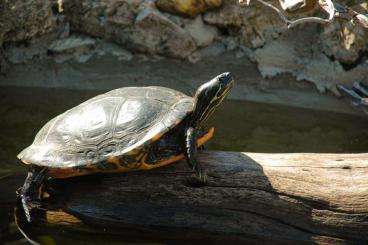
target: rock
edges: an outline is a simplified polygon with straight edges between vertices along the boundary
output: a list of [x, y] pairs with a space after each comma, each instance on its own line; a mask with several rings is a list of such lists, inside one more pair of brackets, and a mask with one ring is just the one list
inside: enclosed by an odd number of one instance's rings
[[70, 27], [72, 31], [85, 33], [93, 36], [102, 37], [106, 39], [116, 39], [116, 42], [121, 43], [128, 42], [125, 37], [129, 29], [134, 25], [135, 19], [139, 11], [139, 8], [143, 0], [112, 1], [102, 1], [83, 0], [79, 1], [66, 1], [64, 5], [64, 12], [70, 23]]
[[[285, 24], [275, 12], [255, 2], [247, 7], [241, 8], [236, 0], [224, 1], [223, 6], [219, 9], [211, 11], [205, 13], [203, 18], [205, 23], [217, 26], [224, 35], [223, 40], [227, 40], [229, 36], [238, 41], [237, 45], [249, 48], [255, 49], [254, 56], [248, 51], [246, 55], [257, 62], [259, 70], [264, 77], [272, 77], [282, 73], [290, 73], [300, 80], [307, 80], [315, 84], [318, 90], [322, 92], [330, 90], [336, 93], [335, 83], [347, 83], [363, 79], [368, 76], [368, 72], [364, 69], [368, 66], [362, 57], [368, 50], [368, 31], [362, 28], [345, 25], [343, 29], [344, 38], [340, 37], [340, 27], [338, 22], [326, 25], [307, 24], [305, 29], [301, 26], [292, 30], [287, 30]], [[314, 16], [322, 9], [315, 9], [315, 0], [307, 0], [305, 6], [301, 8], [294, 14], [287, 16], [291, 19], [298, 19], [301, 15]], [[367, 3], [363, 3], [358, 6], [352, 7], [358, 12], [366, 12]], [[235, 53], [237, 57], [242, 57], [243, 53], [236, 46]], [[352, 70], [346, 71], [342, 64], [352, 64]], [[279, 6], [278, 1], [274, 0], [269, 2], [275, 6]], [[234, 47], [224, 42], [225, 46]], [[299, 5], [302, 1], [296, 1]]]
[[97, 2], [90, 0], [83, 0], [81, 1], [70, 1], [65, 4], [65, 13], [68, 13], [68, 18], [70, 22], [71, 30], [84, 33], [113, 41], [127, 48], [128, 50], [161, 55], [168, 57], [185, 58], [197, 49], [195, 42], [188, 31], [175, 23], [155, 8], [154, 1], [132, 1], [107, 1]]
[[14, 42], [8, 42], [4, 44], [4, 49], [3, 53], [4, 55], [4, 59], [8, 62], [12, 64], [21, 64], [33, 59], [35, 57], [43, 58], [47, 56], [47, 48], [50, 44], [56, 37], [56, 32], [51, 34], [47, 35], [37, 38], [35, 37], [27, 41], [24, 41], [20, 43]]
[[229, 37], [225, 37], [221, 38], [222, 43], [225, 45], [227, 51], [232, 51], [236, 49], [238, 46], [239, 48], [239, 39], [237, 38], [233, 38], [235, 37], [227, 36]]
[[306, 5], [306, 0], [279, 0], [281, 8], [285, 11], [292, 12], [297, 10]]
[[58, 34], [58, 38], [65, 38], [69, 36], [70, 34], [70, 25], [68, 21], [66, 19], [65, 15], [59, 15], [57, 16], [58, 22], [57, 32]]
[[354, 17], [353, 22], [355, 24], [360, 25], [364, 28], [367, 28], [368, 30], [368, 15], [358, 14]]
[[51, 9], [50, 1], [38, 0], [25, 1], [23, 0], [2, 0], [0, 4], [0, 46], [6, 42], [14, 42], [28, 40], [36, 36], [39, 37], [55, 30], [56, 26], [56, 20]]
[[[324, 26], [320, 35], [320, 39], [322, 44], [322, 51], [328, 55], [328, 56], [333, 57], [340, 62], [346, 64], [352, 64], [356, 62], [360, 57], [364, 53], [368, 52], [368, 30], [363, 27], [357, 25], [355, 26], [349, 23], [342, 24], [336, 21], [328, 25]], [[352, 6], [353, 9], [358, 9], [362, 12], [368, 12], [368, 3], [364, 3], [360, 5]]]
[[198, 47], [205, 47], [212, 43], [214, 39], [217, 35], [218, 33], [217, 28], [213, 26], [207, 25], [203, 23], [202, 16], [197, 16], [195, 19], [186, 25], [185, 24], [185, 28], [190, 34], [196, 43]]
[[[271, 40], [278, 37], [279, 33], [286, 30], [286, 26], [275, 12], [259, 4], [255, 3], [247, 7], [240, 7], [237, 0], [229, 0], [224, 2], [223, 6], [219, 9], [208, 12], [204, 14], [204, 21], [209, 24], [214, 25], [226, 30], [230, 35], [238, 37], [243, 45], [253, 48], [258, 48], [263, 46], [267, 40]], [[277, 5], [277, 1], [274, 0], [270, 2]]]
[[[56, 20], [52, 13], [50, 1], [36, 0], [25, 1], [21, 0], [0, 0], [0, 72], [5, 73], [10, 68], [12, 63], [15, 64], [23, 63], [35, 56], [43, 57], [46, 53], [45, 39], [54, 38], [50, 33], [55, 32], [56, 26]], [[45, 37], [48, 33], [50, 37]], [[39, 43], [34, 42], [36, 39]]]
[[38, 50], [35, 50], [31, 48], [27, 47], [24, 45], [16, 46], [12, 45], [6, 48], [6, 56], [7, 60], [13, 64], [19, 64], [24, 63], [29, 60], [33, 58], [33, 56], [37, 55], [38, 54]]
[[55, 56], [55, 60], [59, 63], [63, 62], [69, 59], [73, 58], [77, 61], [83, 63], [90, 59], [93, 54], [93, 50], [96, 45], [96, 41], [92, 38], [87, 36], [81, 35], [75, 35], [75, 34], [66, 38], [58, 39], [53, 42], [49, 47], [48, 50], [52, 52]]
[[239, 59], [244, 57], [244, 56], [247, 54], [240, 49], [237, 49], [235, 53], [235, 57]]
[[[228, 51], [234, 56], [240, 58], [245, 56], [258, 64], [259, 71], [265, 77], [272, 77], [282, 73], [289, 73], [300, 79], [305, 79], [315, 84], [319, 91], [334, 90], [336, 83], [349, 83], [368, 77], [366, 55], [368, 51], [368, 30], [349, 24], [341, 25], [337, 22], [328, 25], [306, 24], [287, 31], [285, 24], [274, 11], [254, 1], [247, 7], [240, 7], [237, 0], [180, 0], [77, 0], [64, 1], [64, 10], [63, 15], [54, 16], [51, 4], [57, 0], [50, 1], [32, 0], [27, 1], [15, 0], [3, 0], [0, 5], [0, 72], [4, 72], [9, 65], [24, 63], [36, 57], [44, 57], [49, 49], [58, 63], [72, 58], [80, 62], [86, 62], [94, 53], [103, 54], [111, 54], [121, 60], [131, 60], [136, 52], [150, 60], [154, 57], [171, 57], [189, 60], [194, 63], [205, 57], [217, 57]], [[317, 0], [306, 0], [306, 5], [291, 14], [286, 13], [290, 19], [297, 19], [302, 13], [306, 16], [316, 16], [320, 8], [315, 8]], [[362, 0], [356, 1], [341, 0], [342, 4], [350, 6], [360, 13], [367, 13], [368, 4]], [[288, 9], [294, 11], [294, 6], [299, 6], [303, 0], [291, 0]], [[270, 3], [280, 7], [279, 0], [269, 0]], [[82, 33], [91, 37], [78, 35]], [[94, 38], [96, 37], [107, 41], [102, 41]], [[70, 33], [76, 33], [70, 37]]]
[[214, 57], [218, 56], [222, 54], [226, 51], [226, 47], [225, 46], [222, 42], [216, 41], [209, 46], [205, 48], [199, 50], [198, 52], [199, 52], [201, 57]]
[[144, 8], [137, 16], [135, 21], [134, 30], [131, 34], [130, 37], [140, 50], [150, 53], [155, 53], [162, 54], [166, 56], [177, 57], [183, 58], [188, 56], [196, 50], [196, 45], [189, 32], [184, 29], [159, 12], [156, 8]]
[[296, 54], [295, 50], [289, 42], [283, 41], [276, 40], [276, 41], [270, 43], [262, 48], [258, 49], [254, 52], [254, 56], [255, 60], [258, 64], [258, 68], [263, 77], [273, 77], [282, 73], [291, 72], [298, 69], [298, 65], [296, 61], [298, 55]]
[[[290, 73], [294, 75], [297, 80], [306, 80], [313, 83], [320, 92], [326, 92], [327, 90], [337, 94], [336, 88], [336, 84], [340, 84], [363, 80], [368, 77], [368, 63], [363, 63], [346, 72], [338, 61], [334, 61], [320, 51], [320, 47], [311, 45], [307, 48], [296, 36], [293, 40], [288, 36], [269, 43], [264, 47], [255, 51], [254, 54], [254, 58], [258, 65], [259, 70], [264, 77], [273, 77], [282, 73]], [[305, 50], [299, 49], [303, 46]]]
[[0, 47], [0, 74], [5, 74], [5, 73], [8, 69], [9, 68], [9, 64], [4, 54], [4, 52]]
[[96, 43], [94, 39], [87, 36], [81, 35], [72, 35], [66, 38], [56, 40], [50, 45], [49, 50], [56, 53], [68, 52], [72, 52], [76, 50], [77, 49], [89, 49], [95, 46]]
[[86, 53], [84, 54], [76, 55], [74, 58], [77, 62], [82, 63], [84, 63], [88, 61], [93, 55], [93, 53]]
[[128, 61], [132, 60], [133, 56], [132, 53], [116, 44], [109, 42], [105, 41], [101, 41], [98, 45], [97, 53], [100, 55], [110, 54], [117, 57], [119, 61], [120, 60], [124, 60]]
[[221, 6], [223, 1], [221, 0], [160, 0], [156, 1], [156, 6], [162, 11], [180, 15], [188, 17], [194, 17], [201, 13], [204, 13], [207, 9], [216, 8]]

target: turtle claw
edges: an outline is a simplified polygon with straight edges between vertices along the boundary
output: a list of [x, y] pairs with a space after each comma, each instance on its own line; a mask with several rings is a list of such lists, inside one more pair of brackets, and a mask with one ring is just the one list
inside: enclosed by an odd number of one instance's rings
[[24, 188], [22, 186], [20, 187], [16, 190], [16, 193], [17, 197], [21, 197], [22, 188]]
[[192, 187], [201, 187], [206, 186], [207, 182], [207, 174], [205, 172], [199, 173], [197, 171], [197, 175], [195, 176], [193, 176], [188, 179], [187, 180], [187, 184]]
[[205, 170], [199, 166], [198, 166], [193, 170], [195, 170], [197, 174], [197, 178], [198, 184], [199, 182], [201, 186], [202, 186], [206, 185], [207, 181], [207, 174]]
[[193, 187], [202, 187], [206, 185], [207, 183], [207, 174], [205, 170], [198, 164], [195, 164], [192, 168], [192, 170], [196, 172], [196, 174], [188, 179], [188, 184]]
[[41, 204], [41, 202], [33, 200], [31, 200], [31, 198], [27, 196], [21, 196], [21, 201], [24, 212], [25, 215], [28, 222], [30, 223], [33, 221], [33, 217], [40, 211], [42, 211]]
[[207, 182], [207, 176], [206, 172], [202, 171], [204, 172], [201, 172], [198, 176], [199, 181], [205, 185]]

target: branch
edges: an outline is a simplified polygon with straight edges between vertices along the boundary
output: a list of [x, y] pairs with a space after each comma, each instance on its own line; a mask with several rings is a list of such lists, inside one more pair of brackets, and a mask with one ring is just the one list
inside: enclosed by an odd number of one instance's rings
[[[56, 230], [64, 229], [79, 231], [99, 232], [105, 236], [118, 235], [122, 237], [138, 238], [165, 244], [347, 244], [368, 244], [368, 197], [367, 193], [368, 177], [368, 154], [306, 154], [302, 153], [288, 154], [272, 154], [202, 151], [199, 155], [199, 159], [208, 172], [208, 178], [205, 186], [199, 187], [184, 161], [150, 171], [139, 171], [122, 174], [78, 177], [74, 179], [54, 180], [51, 185], [57, 195], [51, 195], [43, 206], [47, 219], [37, 221], [37, 226], [26, 226], [31, 230], [29, 234], [35, 235], [35, 228], [49, 232], [54, 226]], [[18, 223], [27, 234], [26, 229], [18, 219]], [[360, 176], [357, 180], [351, 176]], [[3, 181], [0, 186], [7, 186]]]
[[[347, 7], [341, 5], [330, 0], [319, 0], [318, 5], [330, 16], [326, 19], [318, 17], [308, 17], [302, 18], [295, 20], [290, 20], [283, 14], [281, 10], [271, 4], [266, 2], [262, 0], [256, 0], [266, 6], [272, 9], [277, 12], [281, 19], [286, 23], [288, 28], [291, 28], [297, 25], [302, 23], [311, 22], [325, 24], [331, 23], [335, 17], [338, 18], [343, 19], [352, 23], [363, 27], [368, 29], [368, 17], [353, 10]], [[279, 0], [281, 6], [284, 11], [292, 12], [305, 6], [305, 0], [297, 1], [283, 0]], [[239, 0], [239, 4], [248, 6], [250, 4], [250, 0]]]

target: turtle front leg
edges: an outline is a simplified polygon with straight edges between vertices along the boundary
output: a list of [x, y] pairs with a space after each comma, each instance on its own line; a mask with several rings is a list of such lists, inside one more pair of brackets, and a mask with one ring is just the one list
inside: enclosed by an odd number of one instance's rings
[[195, 170], [199, 179], [201, 183], [206, 183], [207, 176], [206, 173], [203, 168], [202, 168], [198, 159], [197, 148], [198, 150], [197, 143], [197, 137], [198, 133], [196, 128], [192, 127], [188, 127], [186, 130], [185, 135], [185, 155], [188, 165], [194, 170]]
[[20, 190], [18, 194], [25, 214], [28, 222], [32, 222], [32, 214], [37, 211], [41, 206], [41, 202], [42, 188], [46, 177], [45, 173], [47, 168], [43, 167], [38, 167], [32, 166], [29, 170], [27, 177], [23, 186]]

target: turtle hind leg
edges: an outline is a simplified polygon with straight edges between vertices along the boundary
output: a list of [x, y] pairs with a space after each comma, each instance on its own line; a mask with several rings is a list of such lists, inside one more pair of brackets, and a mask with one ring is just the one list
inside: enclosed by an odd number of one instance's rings
[[185, 137], [185, 156], [188, 164], [192, 169], [196, 171], [200, 185], [205, 185], [207, 180], [207, 176], [205, 171], [200, 164], [200, 163], [197, 156], [197, 135], [198, 135], [195, 128], [191, 127], [190, 127], [186, 130]]
[[23, 209], [28, 222], [32, 222], [33, 218], [31, 217], [40, 210], [41, 204], [42, 187], [46, 177], [45, 173], [47, 168], [41, 167], [31, 166], [23, 186], [19, 189], [18, 196], [22, 204]]

